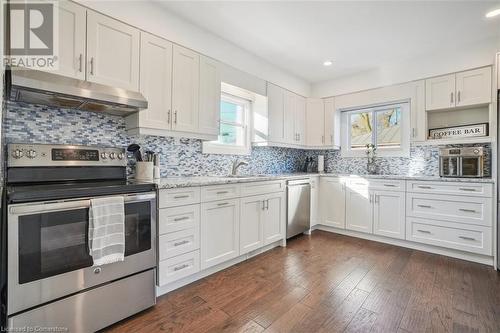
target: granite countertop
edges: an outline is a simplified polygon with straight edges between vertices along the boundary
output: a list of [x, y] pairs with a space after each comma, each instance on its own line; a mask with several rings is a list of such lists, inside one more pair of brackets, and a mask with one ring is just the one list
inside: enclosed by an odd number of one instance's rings
[[166, 177], [156, 181], [155, 182], [160, 189], [166, 189], [187, 187], [217, 185], [263, 181], [276, 180], [282, 180], [315, 176], [326, 177], [364, 178], [373, 179], [415, 180], [418, 181], [436, 181], [459, 182], [482, 183], [494, 183], [494, 180], [490, 178], [444, 178], [437, 176], [416, 176], [394, 175], [352, 175], [348, 174], [316, 173], [287, 173], [283, 174], [263, 175], [254, 175], [234, 177], [214, 176], [196, 176], [174, 177]]

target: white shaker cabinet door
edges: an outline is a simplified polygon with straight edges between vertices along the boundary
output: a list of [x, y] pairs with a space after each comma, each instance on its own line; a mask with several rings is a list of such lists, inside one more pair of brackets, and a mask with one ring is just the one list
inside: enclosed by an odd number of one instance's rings
[[306, 135], [307, 139], [306, 142], [308, 146], [322, 146], [325, 142], [325, 123], [324, 125], [325, 117], [325, 112], [323, 99], [307, 98], [306, 119]]
[[368, 233], [372, 233], [373, 226], [372, 201], [372, 196], [367, 187], [349, 188], [346, 193], [346, 229], [351, 230]]
[[456, 75], [456, 91], [457, 96], [456, 105], [461, 107], [491, 103], [491, 98], [492, 72], [491, 67], [484, 67], [486, 68], [481, 68], [458, 73]]
[[265, 196], [254, 196], [252, 197], [242, 198], [240, 201], [240, 255], [244, 254], [262, 247], [263, 243], [263, 220], [266, 201], [265, 200]]
[[171, 109], [172, 67], [172, 43], [168, 41], [144, 32], [141, 34], [140, 91], [148, 101], [148, 108], [140, 111], [139, 115], [140, 119], [139, 127], [143, 127], [167, 130], [171, 129]]
[[267, 85], [268, 107], [268, 141], [274, 142], [285, 143], [286, 139], [285, 108], [285, 93], [284, 89], [278, 86], [268, 83]]
[[219, 133], [220, 104], [221, 94], [221, 83], [219, 63], [212, 59], [201, 55], [200, 62], [200, 90], [199, 113], [199, 133], [214, 135], [214, 139]]
[[279, 193], [268, 195], [267, 196], [265, 204], [263, 224], [263, 233], [264, 245], [270, 244], [276, 241], [284, 239], [286, 234], [286, 212], [285, 193], [281, 192], [283, 193]]
[[456, 98], [455, 93], [455, 74], [448, 75], [432, 78], [425, 80], [426, 92], [426, 110], [432, 110], [445, 109], [455, 107], [455, 102]]
[[239, 255], [239, 199], [231, 199], [229, 200], [224, 200], [207, 203], [202, 203], [201, 208], [201, 267], [204, 269], [219, 264], [236, 257]]
[[374, 191], [374, 203], [373, 234], [394, 238], [405, 239], [405, 192]]
[[140, 38], [140, 30], [106, 16], [89, 10], [87, 13], [87, 80], [93, 82], [135, 91], [139, 91], [139, 60]]
[[320, 200], [321, 224], [332, 226], [338, 228], [345, 229], [346, 217], [346, 188], [344, 183], [341, 179], [332, 177], [320, 177]]
[[60, 1], [56, 3], [59, 22], [59, 27], [58, 34], [59, 38], [58, 57], [57, 61], [58, 69], [52, 72], [65, 76], [83, 80], [85, 79], [85, 62], [86, 55], [85, 51], [86, 41], [86, 8], [69, 1]]

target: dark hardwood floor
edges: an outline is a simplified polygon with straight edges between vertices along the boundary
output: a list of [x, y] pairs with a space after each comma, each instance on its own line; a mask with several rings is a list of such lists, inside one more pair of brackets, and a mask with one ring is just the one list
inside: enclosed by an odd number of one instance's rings
[[500, 332], [500, 275], [490, 267], [451, 258], [369, 241], [319, 231], [315, 231], [311, 236], [303, 236], [290, 241], [287, 248], [277, 248], [170, 293], [159, 298], [156, 306], [108, 328], [109, 332], [334, 332]]

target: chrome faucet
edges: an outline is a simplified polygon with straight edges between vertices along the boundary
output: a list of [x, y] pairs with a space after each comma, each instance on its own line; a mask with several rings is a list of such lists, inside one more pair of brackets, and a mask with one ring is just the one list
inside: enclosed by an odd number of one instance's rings
[[243, 161], [239, 161], [237, 158], [233, 163], [232, 165], [232, 169], [231, 174], [232, 176], [236, 176], [237, 172], [237, 170], [240, 166], [244, 166], [248, 165], [248, 162]]

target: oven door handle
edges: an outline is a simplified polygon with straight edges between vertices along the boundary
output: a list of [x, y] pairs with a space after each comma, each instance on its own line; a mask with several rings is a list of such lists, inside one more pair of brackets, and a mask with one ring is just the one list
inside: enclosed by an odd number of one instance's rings
[[[62, 210], [87, 209], [91, 207], [91, 203], [90, 199], [83, 200], [79, 199], [74, 200], [52, 201], [41, 203], [33, 203], [13, 206], [9, 207], [9, 212], [15, 215], [32, 214], [39, 213]], [[151, 200], [156, 198], [156, 192], [148, 193], [142, 194], [137, 194], [123, 195], [125, 203], [130, 202], [135, 202], [146, 201]]]

